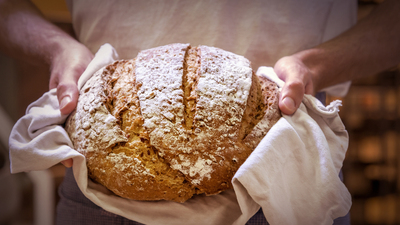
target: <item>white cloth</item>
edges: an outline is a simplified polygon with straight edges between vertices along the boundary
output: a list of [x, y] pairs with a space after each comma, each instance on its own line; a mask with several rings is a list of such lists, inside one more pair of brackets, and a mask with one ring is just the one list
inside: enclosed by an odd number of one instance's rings
[[[261, 208], [270, 224], [332, 224], [334, 219], [347, 214], [351, 204], [350, 194], [338, 177], [348, 144], [347, 133], [338, 115], [338, 107], [341, 102], [335, 101], [326, 108], [312, 96], [305, 96], [302, 104], [293, 116], [283, 116], [272, 128], [259, 145], [239, 169], [232, 180], [234, 188], [214, 196], [197, 196], [182, 204], [168, 201], [148, 202], [128, 200], [114, 195], [101, 186], [88, 179], [85, 158], [75, 150], [63, 126], [66, 116], [61, 116], [55, 88], [46, 93], [38, 100], [29, 106], [25, 115], [15, 125], [10, 136], [11, 172], [16, 173], [26, 171], [46, 169], [68, 158], [73, 158], [73, 172], [79, 187], [85, 196], [96, 204], [108, 211], [145, 224], [206, 224], [210, 225], [243, 224]], [[100, 49], [91, 63], [88, 70], [95, 71], [118, 57], [111, 45], [105, 44]], [[261, 68], [258, 73], [277, 79], [271, 68]], [[82, 76], [80, 83], [92, 75], [88, 72]]]

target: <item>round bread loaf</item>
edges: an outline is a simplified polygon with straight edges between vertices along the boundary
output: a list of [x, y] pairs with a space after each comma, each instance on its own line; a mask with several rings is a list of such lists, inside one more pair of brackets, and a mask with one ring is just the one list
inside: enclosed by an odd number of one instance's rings
[[192, 47], [188, 44], [172, 44], [143, 51], [134, 59], [116, 61], [95, 73], [82, 88], [76, 110], [70, 115], [66, 123], [66, 129], [69, 134], [75, 149], [85, 156], [90, 178], [106, 187], [117, 195], [125, 198], [137, 200], [168, 200], [183, 202], [197, 194], [213, 195], [232, 187], [231, 180], [234, 174], [281, 115], [278, 106], [278, 89], [275, 83], [263, 77], [257, 77], [252, 70], [249, 61], [244, 57], [213, 47], [202, 46]]

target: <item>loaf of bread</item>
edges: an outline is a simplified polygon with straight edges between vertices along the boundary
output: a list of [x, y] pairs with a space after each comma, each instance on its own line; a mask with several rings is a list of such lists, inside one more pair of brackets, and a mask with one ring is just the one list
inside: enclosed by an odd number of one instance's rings
[[141, 51], [135, 59], [116, 61], [98, 71], [89, 79], [81, 90], [77, 108], [67, 119], [65, 127], [76, 149], [86, 157], [89, 177], [96, 182], [100, 183], [119, 196], [135, 200], [167, 200], [183, 202], [197, 194], [213, 195], [232, 187], [231, 180], [235, 173], [270, 129], [281, 116], [278, 106], [278, 89], [275, 83], [263, 77], [256, 76], [246, 58], [218, 48], [205, 46], [192, 47], [188, 44], [172, 44]]

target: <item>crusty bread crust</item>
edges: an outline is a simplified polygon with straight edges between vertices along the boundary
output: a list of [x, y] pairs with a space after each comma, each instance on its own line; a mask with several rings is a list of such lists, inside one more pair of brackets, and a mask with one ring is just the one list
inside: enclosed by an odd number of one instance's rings
[[85, 155], [90, 177], [121, 197], [137, 200], [168, 200], [184, 202], [195, 194], [217, 194], [232, 187], [231, 180], [234, 174], [251, 153], [272, 126], [280, 117], [278, 106], [278, 90], [276, 84], [263, 77], [258, 77], [253, 73], [248, 60], [241, 56], [217, 48], [204, 46], [192, 47], [188, 44], [172, 44], [143, 51], [134, 59], [117, 61], [98, 71], [82, 88], [76, 110], [71, 114], [66, 123], [66, 129], [70, 136], [76, 150]]

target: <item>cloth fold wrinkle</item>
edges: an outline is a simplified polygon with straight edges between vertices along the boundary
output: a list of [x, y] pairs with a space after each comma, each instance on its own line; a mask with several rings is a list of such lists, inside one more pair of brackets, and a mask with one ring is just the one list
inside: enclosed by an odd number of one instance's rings
[[[339, 100], [324, 108], [313, 96], [305, 96], [299, 110], [292, 116], [283, 116], [272, 128], [250, 156], [239, 169], [232, 180], [234, 190], [229, 190], [213, 196], [198, 195], [182, 204], [168, 201], [148, 202], [137, 201], [120, 198], [101, 186], [88, 179], [85, 157], [73, 149], [73, 145], [63, 127], [66, 117], [60, 114], [56, 93], [56, 89], [52, 89], [28, 107], [26, 114], [15, 125], [10, 136], [10, 144], [11, 172], [16, 173], [26, 171], [46, 169], [68, 158], [73, 158], [73, 173], [79, 187], [83, 194], [95, 204], [110, 212], [144, 224], [197, 224], [201, 221], [206, 224], [245, 224], [261, 207], [270, 224], [332, 224], [333, 219], [346, 215], [350, 208], [351, 198], [348, 191], [338, 176], [348, 145], [348, 136], [338, 114]], [[80, 88], [94, 72], [117, 59], [119, 55], [111, 45], [105, 44], [99, 50], [79, 81]], [[266, 76], [282, 85], [282, 81], [275, 75], [272, 68], [261, 66], [257, 73]]]

